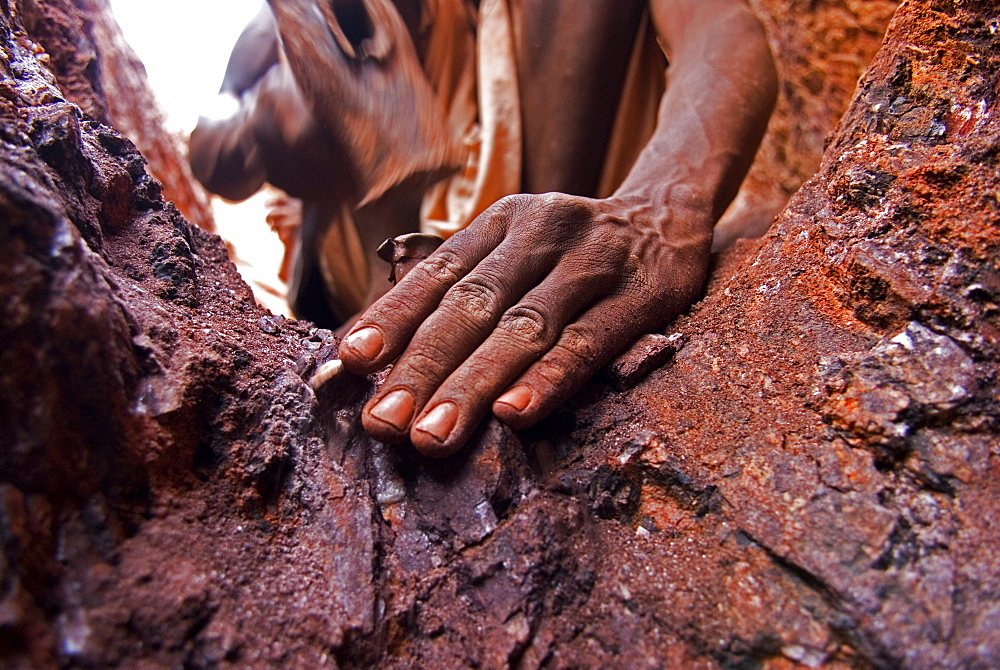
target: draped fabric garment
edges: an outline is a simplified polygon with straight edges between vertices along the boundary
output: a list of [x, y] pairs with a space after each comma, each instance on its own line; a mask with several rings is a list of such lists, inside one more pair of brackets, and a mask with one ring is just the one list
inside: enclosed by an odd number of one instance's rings
[[463, 40], [458, 44], [439, 37], [442, 33], [450, 37], [458, 33], [449, 25], [452, 20], [461, 18], [458, 10], [468, 4], [462, 0], [428, 0], [428, 17], [431, 21], [431, 38], [425, 60], [425, 68], [432, 86], [447, 110], [447, 122], [461, 139], [464, 161], [459, 172], [432, 187], [425, 197], [421, 212], [421, 232], [447, 237], [463, 228], [491, 204], [502, 197], [519, 191], [521, 180], [521, 138], [520, 105], [515, 63], [513, 24], [510, 4], [505, 0], [482, 0], [480, 7], [477, 33], [473, 42]]
[[[427, 0], [426, 7], [430, 33], [429, 47], [424, 58], [424, 70], [446, 113], [446, 121], [461, 140], [465, 159], [461, 171], [431, 187], [425, 198], [421, 212], [421, 231], [445, 238], [467, 226], [475, 217], [501, 197], [520, 192], [522, 156], [521, 111], [515, 56], [523, 18], [520, 0], [481, 0], [474, 40], [469, 40], [463, 30], [468, 24], [468, 0]], [[647, 15], [643, 18], [632, 53], [601, 178], [597, 197], [608, 197], [626, 177], [637, 156], [655, 129], [659, 102], [665, 88], [664, 69], [667, 64]]]

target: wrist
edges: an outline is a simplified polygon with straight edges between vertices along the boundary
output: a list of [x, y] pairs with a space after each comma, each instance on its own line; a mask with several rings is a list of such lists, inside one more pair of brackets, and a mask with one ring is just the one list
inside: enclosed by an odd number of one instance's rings
[[666, 185], [658, 184], [656, 186], [641, 188], [621, 188], [606, 200], [627, 219], [635, 225], [650, 228], [667, 239], [686, 238], [711, 238], [714, 226], [718, 217], [710, 194], [679, 184]]

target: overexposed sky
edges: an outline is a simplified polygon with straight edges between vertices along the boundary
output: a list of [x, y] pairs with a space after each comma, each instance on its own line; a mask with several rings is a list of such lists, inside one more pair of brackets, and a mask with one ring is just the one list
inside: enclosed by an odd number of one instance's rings
[[129, 43], [145, 64], [150, 82], [167, 116], [169, 130], [188, 132], [195, 126], [200, 110], [204, 110], [218, 91], [231, 49], [243, 28], [262, 6], [264, 0], [171, 0], [164, 2], [149, 0], [111, 0], [113, 11]]

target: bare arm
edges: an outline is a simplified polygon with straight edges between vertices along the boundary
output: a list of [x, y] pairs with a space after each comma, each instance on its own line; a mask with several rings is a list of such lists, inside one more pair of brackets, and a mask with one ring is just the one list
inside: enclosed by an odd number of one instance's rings
[[651, 5], [654, 24], [669, 53], [668, 85], [660, 105], [658, 128], [614, 197], [643, 199], [657, 205], [689, 207], [709, 216], [712, 226], [735, 196], [763, 136], [777, 95], [777, 77], [762, 26], [741, 0], [654, 0]]
[[556, 193], [512, 196], [501, 200], [414, 270], [361, 317], [340, 348], [345, 365], [354, 372], [374, 372], [402, 354], [388, 378], [363, 411], [362, 421], [372, 435], [388, 443], [410, 438], [418, 451], [440, 457], [459, 449], [489, 411], [516, 429], [541, 419], [640, 334], [661, 328], [691, 304], [705, 280], [712, 226], [734, 195], [760, 141], [776, 94], [774, 69], [761, 28], [744, 4], [736, 0], [658, 0], [652, 3], [654, 22], [661, 37], [669, 46], [672, 63], [658, 128], [623, 185], [610, 199], [598, 200]]

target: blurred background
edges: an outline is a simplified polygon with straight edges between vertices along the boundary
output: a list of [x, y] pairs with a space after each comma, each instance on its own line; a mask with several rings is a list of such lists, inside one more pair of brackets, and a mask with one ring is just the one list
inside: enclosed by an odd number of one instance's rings
[[[128, 43], [143, 62], [151, 85], [164, 114], [167, 130], [180, 136], [185, 144], [201, 113], [212, 105], [221, 83], [231, 49], [244, 27], [261, 8], [260, 0], [173, 0], [167, 3], [158, 3], [147, 0], [110, 0], [111, 7]], [[235, 263], [261, 303], [277, 314], [291, 315], [284, 297], [286, 287], [278, 276], [283, 249], [279, 239], [266, 223], [266, 202], [275, 192], [264, 190], [242, 203], [229, 203], [216, 196], [210, 198], [218, 233], [228, 242]]]

